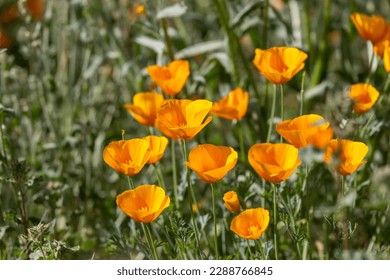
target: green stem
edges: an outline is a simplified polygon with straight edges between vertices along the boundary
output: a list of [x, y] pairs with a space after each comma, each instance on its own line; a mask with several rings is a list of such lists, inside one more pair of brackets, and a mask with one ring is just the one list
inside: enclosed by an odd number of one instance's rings
[[165, 42], [166, 44], [168, 57], [169, 57], [172, 62], [174, 60], [174, 56], [173, 52], [172, 43], [169, 36], [168, 31], [166, 19], [162, 18], [164, 19], [161, 19], [161, 23], [163, 31]]
[[243, 124], [241, 121], [238, 121], [239, 129], [239, 134], [240, 152], [240, 158], [241, 162], [245, 163], [246, 156], [245, 158], [246, 153], [244, 141], [244, 137]]
[[263, 4], [262, 2], [260, 5], [264, 5], [263, 23], [262, 37], [262, 41], [261, 43], [262, 49], [266, 49], [267, 47], [267, 40], [268, 22], [268, 14], [269, 4], [269, 0], [265, 0]]
[[156, 164], [153, 164], [156, 176], [159, 186], [160, 186], [164, 188], [165, 186], [165, 184], [161, 175], [161, 171], [159, 167], [158, 162], [154, 163]]
[[150, 224], [146, 224], [142, 223], [141, 222], [144, 233], [146, 236], [149, 248], [152, 256], [154, 260], [158, 260], [157, 252], [155, 246], [151, 233]]
[[179, 211], [178, 189], [177, 176], [176, 154], [175, 147], [175, 141], [171, 141], [171, 157], [173, 184], [174, 201], [176, 210]]
[[299, 112], [301, 117], [303, 115], [304, 107], [304, 82], [306, 73], [305, 70], [302, 74], [301, 86], [300, 95], [300, 110]]
[[389, 89], [390, 83], [390, 72], [387, 77], [387, 78], [383, 91], [384, 94], [386, 94], [388, 89]]
[[229, 16], [227, 12], [222, 3], [221, 4], [219, 0], [213, 0], [213, 3], [216, 9], [222, 25], [225, 31], [228, 38], [228, 43], [230, 56], [232, 60], [233, 66], [233, 71], [234, 83], [238, 85], [239, 83], [240, 85], [240, 73], [238, 65], [237, 56], [237, 42], [234, 40], [236, 39], [229, 25]]
[[265, 260], [266, 260], [266, 257], [264, 253], [262, 245], [260, 239], [257, 239], [255, 242], [257, 243], [259, 250], [262, 256], [262, 259]]
[[128, 183], [130, 190], [131, 190], [135, 189], [135, 185], [133, 180], [132, 177], [128, 176], [126, 176], [127, 178]]
[[368, 71], [369, 71], [366, 79], [366, 83], [369, 83], [370, 81], [370, 80], [372, 73], [372, 69], [373, 63], [375, 56], [374, 47], [371, 48], [373, 48], [372, 51], [371, 56], [369, 62], [369, 66]]
[[275, 259], [278, 260], [278, 253], [277, 228], [277, 209], [276, 192], [276, 188], [275, 184], [272, 183], [273, 195], [273, 215], [274, 225], [273, 229], [274, 229], [273, 235], [274, 239]]
[[215, 197], [214, 188], [215, 186], [211, 183], [212, 199], [213, 214], [214, 226], [214, 239], [215, 255], [215, 259], [218, 260], [219, 258], [218, 244], [217, 227], [216, 212], [216, 208]]
[[251, 261], [252, 260], [254, 260], [254, 257], [251, 249], [250, 242], [247, 238], [247, 246]]
[[[285, 120], [284, 119], [284, 88], [283, 84], [280, 84], [280, 113], [281, 121]], [[281, 143], [283, 142], [283, 138], [280, 134], [280, 141]]]
[[275, 113], [276, 101], [276, 84], [273, 85], [272, 99], [272, 103], [271, 112], [268, 122], [268, 131], [266, 141], [267, 144], [270, 141], [273, 124], [274, 117]]
[[[199, 246], [200, 242], [199, 236], [199, 232], [197, 224], [192, 209], [192, 205], [195, 204], [198, 208], [198, 204], [196, 198], [191, 181], [191, 169], [188, 167], [186, 167], [186, 171], [187, 175], [186, 175], [188, 187], [189, 187], [190, 193], [189, 199], [191, 218], [193, 224], [196, 241], [196, 245]], [[188, 160], [187, 151], [187, 144], [186, 140], [180, 140], [179, 144], [182, 144], [182, 151], [184, 160], [186, 161]], [[198, 210], [197, 214], [198, 212], [199, 214], [199, 208]]]

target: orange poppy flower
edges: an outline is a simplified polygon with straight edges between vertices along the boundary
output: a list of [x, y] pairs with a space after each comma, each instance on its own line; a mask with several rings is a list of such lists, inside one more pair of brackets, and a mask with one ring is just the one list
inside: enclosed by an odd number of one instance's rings
[[354, 111], [358, 114], [362, 114], [366, 112], [371, 109], [371, 108], [376, 102], [380, 94], [379, 93], [371, 84], [365, 83], [358, 83], [360, 84], [355, 84], [350, 87], [350, 93], [349, 91], [350, 98], [356, 101], [354, 105]]
[[294, 172], [296, 168], [300, 165], [301, 161], [298, 157], [298, 149], [293, 146], [289, 144], [281, 143], [274, 144], [268, 143], [262, 143], [260, 144], [256, 144], [251, 147], [248, 153], [248, 159], [250, 164], [254, 169], [259, 176], [268, 181], [274, 183], [279, 183], [285, 180]]
[[210, 113], [225, 119], [232, 120], [236, 119], [237, 120], [243, 118], [247, 111], [248, 103], [248, 92], [244, 91], [239, 87], [234, 90], [230, 91], [228, 95], [217, 102], [213, 104]]
[[369, 16], [359, 13], [353, 13], [350, 17], [355, 27], [360, 35], [363, 39], [371, 41], [375, 43], [383, 39], [386, 34], [388, 26], [387, 22], [383, 17], [376, 15]]
[[334, 139], [330, 141], [330, 142], [325, 151], [324, 158], [324, 163], [330, 163], [333, 154], [337, 154], [338, 158], [336, 159], [337, 163], [337, 167], [336, 168], [339, 173], [344, 176], [348, 175], [352, 173], [365, 163], [364, 158], [368, 152], [368, 146], [361, 142], [356, 142], [348, 140], [342, 139]]
[[261, 208], [251, 208], [253, 209], [248, 209], [242, 212], [233, 219], [230, 226], [231, 230], [242, 238], [246, 239], [255, 240], [261, 237], [263, 233], [267, 228], [269, 224], [269, 211], [265, 209]]
[[12, 41], [7, 32], [4, 30], [0, 28], [0, 49], [8, 49], [12, 47]]
[[6, 24], [4, 23], [9, 23], [15, 20], [19, 17], [19, 10], [17, 4], [13, 4], [6, 7], [6, 8], [1, 11], [0, 12], [0, 23]]
[[162, 211], [170, 205], [170, 198], [166, 194], [163, 188], [155, 185], [142, 185], [137, 187], [133, 190], [128, 190], [123, 192], [116, 197], [116, 204], [121, 210], [123, 212], [131, 218], [138, 222], [149, 223], [153, 221], [158, 218]]
[[148, 126], [154, 126], [156, 119], [157, 115], [157, 111], [163, 103], [164, 99], [163, 95], [153, 92], [146, 92], [142, 93], [138, 93], [133, 96], [133, 104], [124, 104], [124, 108], [131, 114], [136, 121], [143, 125]]
[[223, 197], [225, 207], [230, 211], [230, 212], [235, 213], [240, 211], [240, 202], [237, 193], [234, 191], [229, 191], [225, 193]]
[[255, 57], [253, 61], [254, 64], [262, 75], [270, 82], [276, 84], [286, 83], [295, 76], [298, 72], [304, 68], [304, 61], [307, 59], [308, 55], [304, 52], [296, 48], [284, 47], [274, 47], [266, 50], [256, 49], [255, 52]]
[[185, 99], [180, 100], [176, 99], [170, 99], [163, 104], [157, 112], [156, 127], [158, 129], [167, 136], [175, 140], [182, 139], [186, 140], [191, 139], [197, 134], [211, 121], [212, 117], [210, 116], [203, 122], [204, 119], [212, 107], [212, 102], [202, 99], [193, 101]]
[[213, 183], [220, 180], [232, 169], [233, 169], [237, 162], [238, 156], [237, 152], [233, 148], [229, 147], [221, 146], [217, 146], [210, 144], [202, 144], [192, 149], [189, 154], [188, 161], [184, 163], [191, 169], [204, 181], [209, 183]]
[[149, 159], [151, 153], [149, 149], [149, 142], [143, 139], [136, 138], [129, 140], [123, 140], [111, 142], [108, 146], [106, 146], [103, 152], [103, 158], [106, 163], [115, 170], [128, 176], [134, 176], [139, 173]]
[[331, 127], [330, 128], [330, 123], [325, 121], [322, 116], [314, 114], [300, 116], [291, 120], [286, 120], [276, 125], [276, 129], [279, 134], [288, 142], [298, 148], [306, 147], [310, 144], [318, 148], [322, 148], [326, 146], [333, 136], [333, 131]]
[[166, 137], [162, 136], [148, 136], [143, 138], [148, 141], [149, 145], [150, 155], [149, 161], [148, 159], [147, 164], [153, 164], [159, 161], [163, 156], [166, 148], [168, 144], [168, 140]]
[[34, 19], [37, 20], [37, 21], [42, 19], [44, 12], [44, 0], [27, 0], [26, 3], [26, 5], [27, 9]]
[[385, 48], [389, 46], [390, 44], [390, 24], [388, 24], [387, 31], [384, 37], [379, 41], [374, 43], [374, 51], [379, 57], [383, 58], [384, 56], [384, 52]]
[[383, 58], [384, 67], [387, 73], [390, 73], [390, 44], [384, 49], [384, 53]]
[[190, 73], [189, 61], [184, 60], [176, 60], [172, 62], [167, 66], [161, 66], [155, 65], [147, 67], [147, 71], [155, 84], [161, 88], [164, 93], [172, 96], [177, 94], [181, 91], [185, 84]]

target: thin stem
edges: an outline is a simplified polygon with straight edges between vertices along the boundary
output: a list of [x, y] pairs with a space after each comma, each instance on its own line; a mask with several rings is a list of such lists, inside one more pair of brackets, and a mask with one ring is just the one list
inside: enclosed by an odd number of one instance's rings
[[177, 173], [176, 156], [175, 145], [175, 141], [171, 141], [171, 159], [172, 169], [173, 185], [174, 201], [176, 210], [178, 211], [179, 209], [178, 190], [177, 175]]
[[366, 79], [366, 83], [369, 83], [372, 73], [372, 69], [373, 63], [375, 56], [374, 47], [372, 47], [372, 51], [371, 56], [369, 62], [369, 64], [368, 75]]
[[275, 259], [278, 260], [278, 253], [277, 228], [277, 212], [276, 189], [275, 184], [272, 183], [273, 195], [273, 208], [274, 230], [273, 234], [274, 238], [274, 243], [275, 255]]
[[173, 52], [172, 43], [169, 36], [167, 26], [166, 19], [162, 18], [164, 19], [161, 19], [161, 23], [163, 31], [165, 41], [167, 49], [167, 52], [168, 56], [172, 62], [174, 60], [174, 56]]
[[389, 89], [390, 83], [390, 72], [387, 77], [387, 78], [383, 91], [384, 94], [386, 94], [388, 89]]
[[299, 112], [301, 117], [303, 115], [304, 107], [304, 87], [305, 73], [306, 73], [305, 70], [302, 74], [301, 86], [300, 95], [300, 110]]
[[264, 5], [263, 23], [262, 38], [262, 49], [266, 49], [267, 47], [267, 40], [268, 22], [268, 16], [269, 0], [265, 0], [263, 4], [262, 2], [260, 5]]
[[218, 260], [219, 258], [218, 244], [217, 227], [216, 212], [216, 208], [215, 197], [214, 188], [215, 186], [211, 183], [212, 199], [213, 214], [214, 226], [214, 239], [215, 255], [215, 259]]
[[282, 84], [280, 84], [280, 99], [281, 97], [280, 104], [280, 113], [281, 121], [285, 120], [284, 119], [284, 85]]
[[150, 224], [146, 224], [142, 223], [141, 222], [144, 233], [146, 236], [149, 248], [151, 252], [151, 254], [154, 260], [158, 260], [157, 252], [155, 246], [151, 233]]
[[153, 165], [155, 172], [156, 176], [159, 186], [163, 187], [164, 189], [165, 185], [164, 181], [161, 175], [161, 171], [159, 167], [158, 162], [157, 162]]
[[273, 85], [272, 99], [272, 103], [271, 112], [268, 122], [268, 131], [266, 141], [268, 143], [270, 141], [273, 124], [274, 117], [275, 113], [276, 101], [276, 84]]
[[239, 129], [239, 134], [240, 152], [240, 160], [243, 162], [245, 162], [245, 157], [246, 153], [245, 149], [244, 138], [243, 123], [240, 121], [238, 121]]
[[255, 242], [257, 243], [259, 250], [262, 256], [262, 259], [265, 260], [266, 260], [266, 257], [264, 253], [262, 245], [260, 239], [257, 239]]
[[[197, 247], [200, 244], [199, 233], [198, 227], [192, 209], [192, 205], [195, 204], [197, 208], [199, 206], [198, 205], [191, 181], [191, 169], [188, 167], [186, 167], [187, 179], [187, 183], [190, 191], [189, 202], [192, 223], [193, 223], [194, 230], [196, 241]], [[179, 143], [182, 144], [182, 151], [184, 160], [187, 161], [188, 156], [187, 155], [187, 142], [184, 140], [180, 141]], [[198, 212], [199, 214], [199, 210], [198, 208]]]
[[248, 250], [250, 257], [251, 260], [254, 260], [254, 257], [251, 249], [250, 242], [247, 238], [247, 244]]
[[128, 176], [125, 177], [127, 177], [128, 185], [130, 189], [131, 190], [135, 189], [135, 185], [133, 180], [132, 177]]

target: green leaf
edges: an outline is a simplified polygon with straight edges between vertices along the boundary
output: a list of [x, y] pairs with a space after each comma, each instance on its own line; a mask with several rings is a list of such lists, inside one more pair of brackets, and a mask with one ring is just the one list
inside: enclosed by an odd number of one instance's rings
[[184, 3], [178, 3], [164, 8], [157, 13], [157, 19], [161, 19], [168, 18], [178, 17], [182, 15], [186, 12], [187, 8]]
[[209, 52], [215, 51], [217, 50], [225, 47], [225, 43], [224, 41], [216, 40], [217, 41], [212, 41], [204, 42], [197, 44], [193, 45], [183, 49], [176, 53], [175, 58], [178, 59], [192, 57]]
[[259, 8], [260, 8], [260, 3], [263, 1], [256, 0], [252, 2], [251, 2], [244, 7], [233, 19], [231, 22], [230, 27], [234, 28], [241, 24], [243, 21], [246, 15]]
[[140, 44], [140, 45], [148, 48], [151, 49], [157, 53], [162, 53], [165, 47], [164, 43], [158, 40], [145, 36], [140, 36], [135, 39], [136, 44], [137, 43]]

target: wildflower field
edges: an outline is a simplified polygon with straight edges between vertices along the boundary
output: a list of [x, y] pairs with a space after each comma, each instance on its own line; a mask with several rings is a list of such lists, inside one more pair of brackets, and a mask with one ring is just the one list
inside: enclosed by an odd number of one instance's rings
[[0, 0], [0, 259], [194, 259], [198, 260], [301, 259], [329, 260], [352, 259], [390, 259], [390, 2], [385, 0], [244, 0], [240, 1], [214, 0], [177, 1], [173, 0]]

